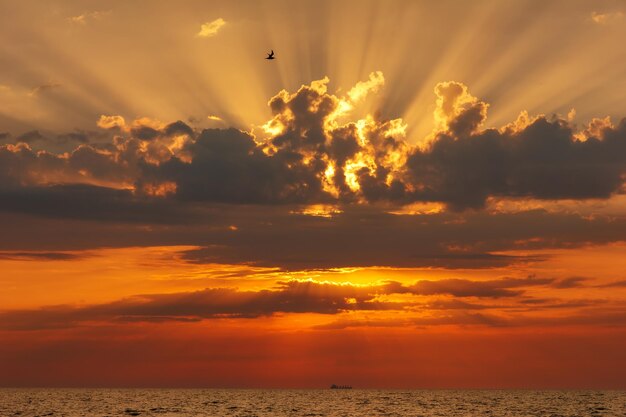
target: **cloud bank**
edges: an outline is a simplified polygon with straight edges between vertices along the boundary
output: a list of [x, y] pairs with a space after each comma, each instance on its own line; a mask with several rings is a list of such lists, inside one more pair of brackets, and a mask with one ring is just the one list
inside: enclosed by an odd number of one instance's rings
[[406, 126], [401, 119], [381, 120], [371, 115], [351, 121], [351, 112], [369, 94], [376, 92], [384, 83], [383, 73], [377, 72], [342, 96], [327, 92], [328, 78], [303, 86], [296, 92], [281, 91], [268, 102], [274, 117], [263, 126], [265, 132], [254, 134], [231, 128], [196, 131], [182, 121], [168, 124], [145, 118], [128, 123], [120, 115], [103, 115], [97, 124], [111, 139], [97, 142], [81, 135], [81, 144], [72, 151], [60, 154], [44, 150], [36, 151], [29, 146], [30, 136], [0, 147], [0, 188], [8, 188], [77, 183], [131, 190], [133, 194], [195, 202], [274, 205], [297, 204], [388, 204], [400, 206], [418, 202], [437, 202], [455, 210], [484, 207], [489, 198], [529, 198], [543, 200], [569, 200], [605, 199], [622, 192], [626, 170], [626, 120], [614, 125], [607, 119], [595, 119], [583, 130], [576, 130], [568, 120], [557, 117], [531, 116], [523, 112], [517, 120], [500, 128], [484, 128], [489, 105], [472, 96], [463, 84], [454, 81], [436, 85], [435, 130], [425, 146], [412, 146], [405, 136]]

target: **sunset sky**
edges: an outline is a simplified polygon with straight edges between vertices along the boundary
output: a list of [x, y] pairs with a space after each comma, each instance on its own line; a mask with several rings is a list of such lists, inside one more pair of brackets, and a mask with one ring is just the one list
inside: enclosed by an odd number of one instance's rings
[[[626, 55], [626, 4], [622, 1], [154, 1], [0, 1], [0, 386], [324, 387], [336, 382], [362, 388], [626, 388]], [[264, 59], [274, 49], [276, 60]]]

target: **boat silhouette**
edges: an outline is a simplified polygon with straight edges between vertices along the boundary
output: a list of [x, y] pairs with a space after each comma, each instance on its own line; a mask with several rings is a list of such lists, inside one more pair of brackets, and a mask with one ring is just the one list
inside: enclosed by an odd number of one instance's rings
[[332, 384], [330, 387], [330, 389], [352, 389], [352, 386], [346, 385], [340, 385]]

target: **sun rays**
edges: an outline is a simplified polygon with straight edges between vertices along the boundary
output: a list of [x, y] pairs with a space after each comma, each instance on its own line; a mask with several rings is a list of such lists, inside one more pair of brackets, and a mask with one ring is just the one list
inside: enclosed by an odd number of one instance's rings
[[[440, 380], [486, 383], [473, 370], [554, 369], [602, 384], [624, 368], [617, 345], [625, 336], [626, 183], [626, 92], [625, 11], [614, 1], [411, 1], [397, 0], [247, 1], [190, 0], [181, 3], [109, 1], [103, 6], [73, 0], [0, 2], [0, 286], [0, 368], [7, 368], [12, 380], [64, 382], [57, 369], [79, 377], [89, 364], [121, 381], [137, 375], [138, 383], [183, 381], [192, 367], [202, 382], [213, 383], [232, 370], [260, 386], [278, 381], [294, 386], [338, 372], [409, 385], [424, 366]], [[514, 386], [515, 377], [498, 379], [501, 386]], [[599, 374], [585, 373], [585, 367], [603, 369]], [[535, 373], [523, 381], [539, 381]]]
[[[333, 91], [347, 90], [376, 70], [381, 70], [390, 81], [383, 94], [366, 103], [365, 113], [382, 112], [385, 118], [404, 118], [410, 142], [420, 144], [432, 129], [432, 88], [440, 81], [453, 80], [464, 82], [476, 94], [493, 103], [490, 120], [495, 126], [507, 122], [523, 109], [535, 113], [566, 113], [574, 106], [581, 121], [600, 114], [617, 113], [618, 93], [624, 85], [622, 52], [615, 42], [623, 27], [616, 24], [597, 25], [588, 17], [595, 11], [576, 4], [578, 12], [564, 20], [555, 17], [560, 6], [518, 2], [510, 7], [487, 2], [473, 2], [454, 9], [427, 3], [392, 4], [372, 2], [330, 2], [314, 8], [308, 2], [284, 7], [282, 2], [260, 4], [248, 3], [235, 10], [224, 6], [211, 12], [207, 9], [179, 11], [168, 16], [160, 14], [163, 5], [146, 12], [140, 24], [132, 17], [140, 12], [131, 5], [115, 4], [100, 18], [73, 28], [66, 18], [95, 12], [64, 6], [43, 26], [41, 11], [31, 10], [29, 5], [13, 6], [16, 21], [31, 20], [32, 25], [19, 26], [29, 32], [30, 44], [10, 44], [12, 25], [3, 29], [8, 36], [2, 50], [21, 71], [8, 73], [1, 83], [22, 92], [53, 81], [61, 87], [35, 100], [19, 94], [8, 99], [8, 109], [19, 109], [28, 104], [29, 112], [11, 111], [16, 131], [37, 125], [39, 129], [67, 130], [92, 128], [98, 114], [113, 113], [129, 118], [147, 116], [165, 120], [196, 120], [201, 128], [210, 114], [246, 130], [267, 120], [266, 100], [281, 89], [291, 90], [328, 75]], [[209, 22], [228, 21], [228, 29], [203, 39], [194, 38], [201, 19]], [[128, 43], [114, 33], [127, 29], [136, 24], [139, 35]], [[264, 51], [270, 47], [280, 51], [280, 59], [269, 65], [261, 59]], [[157, 27], [168, 27], [167, 36]], [[445, 21], [445, 37], [440, 29]]]

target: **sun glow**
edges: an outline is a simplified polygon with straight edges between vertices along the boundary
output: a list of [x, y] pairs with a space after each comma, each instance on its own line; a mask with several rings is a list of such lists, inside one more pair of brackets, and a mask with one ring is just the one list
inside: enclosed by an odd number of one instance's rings
[[625, 12], [623, 1], [497, 1], [314, 0], [149, 2], [107, 2], [106, 10], [93, 9], [101, 2], [0, 1], [0, 325], [0, 386], [88, 386], [321, 387], [344, 380], [358, 387], [624, 388], [626, 332], [626, 121]]

